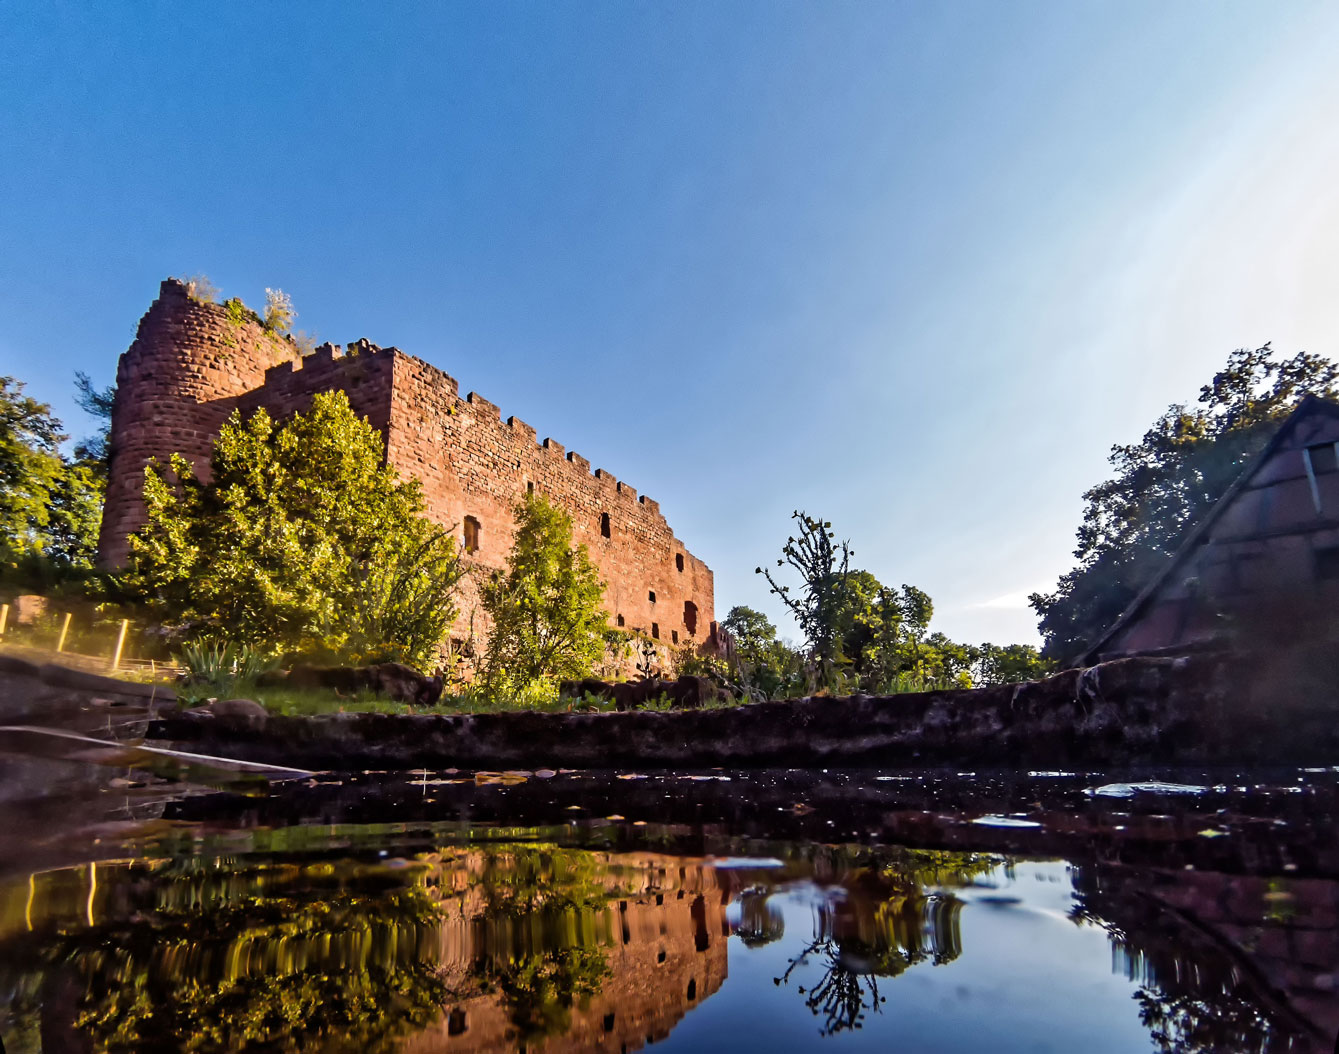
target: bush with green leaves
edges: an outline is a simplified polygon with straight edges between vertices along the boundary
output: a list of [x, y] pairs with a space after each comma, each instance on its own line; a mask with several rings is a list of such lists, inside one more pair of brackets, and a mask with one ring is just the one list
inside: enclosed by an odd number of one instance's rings
[[584, 546], [573, 547], [571, 517], [538, 495], [528, 494], [515, 506], [516, 532], [505, 572], [495, 572], [481, 588], [481, 601], [491, 623], [483, 674], [485, 683], [498, 692], [516, 691], [536, 681], [553, 682], [587, 676], [601, 662], [605, 652], [608, 615], [602, 607], [604, 585]]
[[22, 588], [46, 590], [67, 579], [89, 572], [93, 566], [101, 517], [104, 480], [95, 456], [78, 446], [73, 457], [64, 456], [60, 447], [67, 439], [60, 421], [52, 414], [50, 406], [24, 395], [24, 384], [10, 377], [0, 377], [0, 580]]
[[401, 479], [384, 461], [381, 433], [353, 412], [344, 392], [318, 393], [309, 411], [277, 425], [263, 409], [245, 419], [235, 411], [222, 428], [212, 453], [210, 482], [201, 482], [183, 456], [146, 469], [145, 499], [148, 521], [131, 539], [131, 564], [124, 587], [183, 640], [209, 640], [249, 646], [266, 655], [299, 655], [321, 661], [363, 662], [393, 660], [430, 668], [455, 616], [455, 591], [463, 570], [457, 546], [446, 530], [426, 519], [419, 481]]

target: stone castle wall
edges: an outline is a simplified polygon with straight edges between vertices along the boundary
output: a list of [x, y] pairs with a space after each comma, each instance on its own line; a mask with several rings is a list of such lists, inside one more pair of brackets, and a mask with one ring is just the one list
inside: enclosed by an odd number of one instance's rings
[[575, 541], [586, 545], [606, 584], [605, 603], [612, 624], [655, 637], [665, 645], [712, 642], [715, 630], [712, 572], [675, 537], [656, 503], [550, 439], [538, 443], [536, 430], [475, 393], [460, 396], [458, 381], [420, 359], [363, 341], [342, 348], [326, 344], [308, 357], [249, 318], [240, 321], [223, 306], [196, 302], [182, 283], [169, 279], [140, 323], [134, 343], [120, 360], [111, 437], [113, 459], [99, 550], [104, 566], [119, 566], [126, 560], [128, 535], [143, 524], [143, 470], [148, 461], [182, 453], [207, 477], [210, 449], [223, 421], [236, 407], [246, 413], [262, 407], [278, 419], [305, 408], [315, 393], [343, 388], [356, 412], [367, 417], [385, 436], [388, 462], [403, 474], [421, 479], [430, 517], [450, 528], [463, 545], [467, 517], [477, 526], [477, 547], [468, 557], [479, 574], [468, 577], [453, 639], [464, 640], [471, 630], [480, 641], [488, 630], [476, 603], [480, 575], [504, 566], [514, 533], [513, 505], [528, 491], [542, 495], [572, 515]]

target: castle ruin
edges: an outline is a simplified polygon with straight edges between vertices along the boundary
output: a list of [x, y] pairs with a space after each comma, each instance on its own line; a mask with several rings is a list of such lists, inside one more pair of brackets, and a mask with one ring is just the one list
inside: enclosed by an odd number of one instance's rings
[[[356, 413], [366, 417], [384, 436], [387, 462], [402, 474], [420, 479], [429, 517], [454, 531], [472, 567], [484, 573], [504, 567], [514, 534], [513, 508], [526, 492], [540, 494], [572, 516], [575, 542], [586, 546], [606, 585], [604, 599], [611, 625], [648, 636], [665, 644], [716, 645], [712, 571], [674, 536], [656, 502], [645, 496], [550, 438], [538, 443], [536, 430], [473, 392], [461, 397], [457, 380], [418, 358], [361, 340], [344, 348], [326, 343], [304, 358], [292, 342], [267, 330], [235, 300], [223, 305], [196, 300], [185, 283], [169, 278], [139, 324], [135, 340], [120, 358], [111, 430], [111, 466], [99, 547], [101, 564], [118, 568], [128, 559], [128, 537], [146, 521], [142, 494], [145, 465], [180, 452], [207, 480], [213, 443], [230, 412], [264, 409], [278, 420], [307, 407], [315, 393], [343, 389]], [[478, 574], [466, 577], [453, 639], [462, 644], [472, 630], [481, 642], [488, 628], [477, 602]]]

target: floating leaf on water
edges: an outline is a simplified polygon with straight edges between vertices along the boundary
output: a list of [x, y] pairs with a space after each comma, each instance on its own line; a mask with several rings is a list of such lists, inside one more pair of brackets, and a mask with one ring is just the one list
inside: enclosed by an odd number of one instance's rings
[[553, 778], [557, 773], [551, 769], [543, 768], [535, 770], [534, 775], [537, 778], [546, 779]]
[[623, 816], [618, 814], [614, 814], [606, 817], [607, 820], [612, 821], [622, 821], [626, 818]]

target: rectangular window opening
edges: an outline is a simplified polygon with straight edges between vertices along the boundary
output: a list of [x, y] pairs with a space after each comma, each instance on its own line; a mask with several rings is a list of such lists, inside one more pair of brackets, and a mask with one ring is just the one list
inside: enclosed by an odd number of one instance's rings
[[656, 595], [654, 591], [649, 591], [648, 596], [649, 602], [653, 604], [656, 602]]
[[676, 568], [678, 572], [683, 572], [685, 566], [683, 553], [678, 553], [675, 557]]
[[659, 630], [658, 623], [653, 622], [651, 626], [651, 636], [655, 639], [659, 639]]
[[474, 516], [466, 516], [464, 520], [464, 545], [465, 551], [471, 553], [476, 552], [480, 549], [481, 527], [480, 522]]

